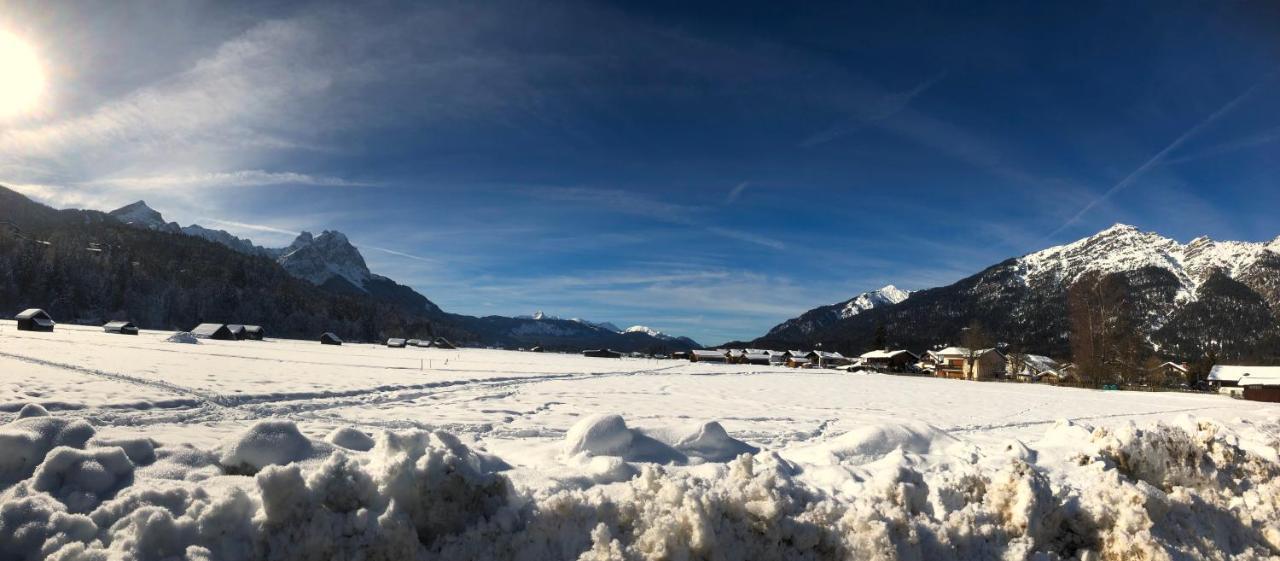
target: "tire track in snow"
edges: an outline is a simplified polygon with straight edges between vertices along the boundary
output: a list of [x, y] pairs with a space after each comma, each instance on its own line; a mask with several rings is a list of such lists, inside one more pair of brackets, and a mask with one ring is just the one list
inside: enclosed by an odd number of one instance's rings
[[196, 390], [168, 382], [104, 371], [77, 365], [46, 360], [18, 354], [0, 351], [0, 356], [32, 364], [76, 372], [104, 379], [175, 393], [192, 397], [195, 402], [192, 406], [204, 403], [220, 406], [224, 405], [217, 401], [216, 396], [210, 396]]

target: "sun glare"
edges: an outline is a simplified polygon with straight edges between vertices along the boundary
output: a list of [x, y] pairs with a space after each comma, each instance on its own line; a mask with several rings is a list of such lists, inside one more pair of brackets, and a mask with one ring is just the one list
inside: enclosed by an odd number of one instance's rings
[[35, 52], [27, 43], [11, 33], [0, 31], [0, 119], [6, 119], [26, 114], [35, 108], [44, 89], [44, 75]]

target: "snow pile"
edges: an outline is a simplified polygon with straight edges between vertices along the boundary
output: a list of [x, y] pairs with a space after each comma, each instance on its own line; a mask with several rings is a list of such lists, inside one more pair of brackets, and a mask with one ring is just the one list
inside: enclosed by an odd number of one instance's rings
[[7, 425], [0, 427], [0, 486], [11, 484], [31, 476], [50, 451], [59, 446], [82, 448], [94, 434], [94, 430], [87, 422], [46, 416], [36, 416], [19, 419]]
[[292, 421], [271, 420], [257, 422], [241, 435], [224, 443], [220, 464], [231, 471], [253, 474], [270, 465], [281, 465], [304, 460], [310, 457], [314, 451], [311, 441], [301, 433]]
[[22, 406], [18, 413], [17, 417], [20, 419], [32, 417], [46, 417], [50, 415], [46, 408], [36, 403], [27, 403]]
[[[1105, 429], [1060, 422], [1034, 445], [1018, 443], [997, 458], [975, 456], [943, 431], [921, 424], [870, 426], [806, 449], [827, 466], [758, 451], [695, 466], [629, 465], [625, 459], [647, 436], [613, 415], [584, 418], [566, 440], [564, 452], [602, 470], [634, 470], [630, 479], [584, 488], [518, 488], [502, 473], [511, 467], [443, 432], [380, 433], [369, 452], [335, 449], [322, 461], [311, 460], [317, 450], [288, 422], [256, 424], [224, 449], [259, 459], [263, 441], [294, 447], [294, 461], [266, 463], [253, 475], [217, 475], [204, 482], [146, 478], [125, 448], [145, 448], [145, 439], [90, 440], [43, 453], [32, 473], [0, 491], [0, 559], [217, 559], [221, 560], [386, 559], [569, 559], [611, 561], [662, 559], [1101, 559], [1265, 559], [1280, 554], [1280, 467], [1274, 458], [1241, 445], [1239, 436], [1213, 423], [1192, 421]], [[721, 452], [732, 440], [717, 423], [705, 423], [664, 447]], [[844, 469], [856, 493], [830, 494], [810, 484], [811, 471]], [[155, 446], [156, 465], [186, 461], [194, 471], [215, 459], [191, 453], [178, 454]], [[33, 435], [60, 434], [47, 424], [25, 429]], [[926, 456], [946, 456], [941, 463], [922, 462]]]
[[336, 446], [356, 451], [367, 451], [373, 448], [375, 444], [374, 439], [364, 432], [351, 427], [340, 427], [335, 429], [325, 437], [325, 441]]
[[[629, 428], [622, 416], [609, 414], [584, 417], [569, 430], [564, 440], [564, 455], [580, 465], [600, 457], [617, 457], [627, 461], [682, 465], [706, 462], [725, 462], [745, 453], [756, 453], [758, 449], [729, 436], [721, 424], [715, 421], [696, 424], [682, 429], [646, 431]], [[597, 469], [608, 466], [607, 473], [618, 474], [616, 462], [596, 461], [592, 467]]]
[[170, 343], [191, 344], [200, 344], [199, 340], [196, 336], [189, 332], [177, 332], [166, 338], [165, 341]]

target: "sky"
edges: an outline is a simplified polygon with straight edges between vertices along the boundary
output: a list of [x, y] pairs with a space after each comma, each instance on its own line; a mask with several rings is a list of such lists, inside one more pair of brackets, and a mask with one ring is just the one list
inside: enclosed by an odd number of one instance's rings
[[479, 315], [546, 314], [648, 326], [708, 343], [756, 337], [790, 316], [888, 284], [916, 290], [948, 284], [1007, 258], [1080, 238], [1120, 221], [1185, 241], [1197, 236], [1258, 241], [1280, 236], [1280, 8], [1273, 2], [872, 3], [842, 2], [371, 2], [64, 2], [0, 0], [0, 59], [37, 61], [4, 75], [1, 102], [0, 182], [54, 206], [109, 210], [142, 198], [172, 221], [223, 229], [266, 246], [285, 246], [298, 231], [341, 230], [361, 248], [373, 271], [414, 287], [448, 311]]

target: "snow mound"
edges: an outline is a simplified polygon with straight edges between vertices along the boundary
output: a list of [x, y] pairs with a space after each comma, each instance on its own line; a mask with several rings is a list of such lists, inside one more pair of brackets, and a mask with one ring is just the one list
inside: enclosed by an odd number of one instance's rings
[[958, 442], [955, 438], [938, 428], [922, 422], [869, 425], [848, 432], [829, 441], [790, 452], [789, 457], [817, 465], [857, 465], [872, 462], [884, 457], [897, 450], [921, 455], [939, 451]]
[[51, 415], [44, 407], [36, 403], [26, 403], [19, 411], [17, 417], [19, 419], [34, 417], [47, 417]]
[[630, 450], [634, 439], [633, 433], [627, 426], [624, 419], [618, 414], [602, 414], [585, 417], [572, 426], [565, 437], [565, 450], [567, 455], [574, 455], [585, 452], [592, 455], [615, 456], [622, 456]]
[[165, 339], [165, 342], [185, 344], [201, 344], [198, 338], [189, 332], [177, 332]]
[[157, 458], [155, 450], [157, 443], [149, 438], [125, 438], [111, 439], [95, 438], [87, 444], [92, 448], [111, 448], [116, 447], [121, 448], [135, 466], [147, 465], [155, 462]]
[[122, 448], [117, 447], [88, 450], [80, 450], [68, 447], [59, 447], [50, 452], [31, 478], [31, 489], [46, 492], [57, 499], [73, 512], [88, 512], [121, 489], [131, 484], [133, 479], [134, 466]]
[[671, 443], [675, 448], [688, 456], [699, 458], [712, 462], [723, 462], [728, 461], [742, 454], [753, 454], [759, 452], [759, 449], [731, 437], [719, 422], [711, 421], [694, 425], [685, 430], [682, 434], [678, 434]]
[[59, 446], [82, 448], [94, 435], [94, 428], [82, 420], [73, 420], [48, 416], [19, 419], [0, 428], [0, 488], [29, 477], [36, 469], [50, 451]]
[[325, 441], [336, 446], [347, 449], [362, 452], [371, 450], [375, 444], [375, 440], [363, 431], [350, 427], [340, 427], [335, 429], [325, 437]]
[[303, 435], [292, 421], [269, 420], [257, 422], [242, 434], [226, 443], [219, 463], [227, 469], [239, 473], [255, 473], [270, 465], [280, 465], [307, 459], [314, 453], [312, 442]]

